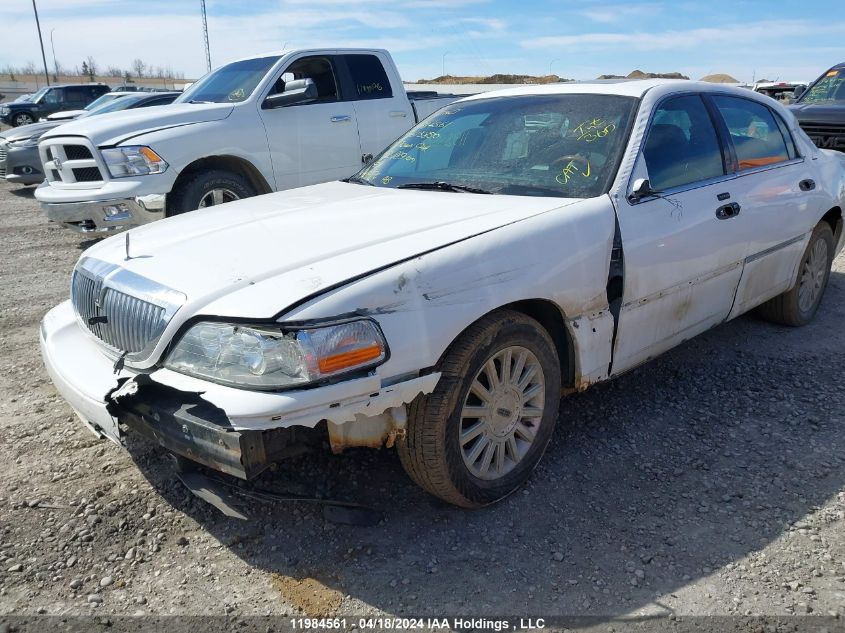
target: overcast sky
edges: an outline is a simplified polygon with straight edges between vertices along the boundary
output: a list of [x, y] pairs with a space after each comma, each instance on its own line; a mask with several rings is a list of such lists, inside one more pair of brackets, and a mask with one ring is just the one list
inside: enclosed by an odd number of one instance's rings
[[[405, 81], [442, 74], [444, 62], [447, 73], [467, 75], [502, 73], [546, 74], [550, 71], [566, 78], [589, 79], [603, 73], [626, 74], [634, 69], [658, 72], [679, 71], [696, 79], [711, 72], [726, 72], [745, 82], [755, 78], [811, 80], [834, 63], [845, 61], [845, 17], [842, 0], [659, 0], [616, 2], [588, 0], [254, 0], [248, 2], [207, 0], [212, 66], [260, 52], [316, 46], [354, 46], [387, 48], [393, 53]], [[52, 67], [51, 29], [58, 60], [67, 67], [79, 66], [84, 58], [92, 55], [102, 68], [111, 65], [128, 68], [136, 56], [153, 66], [170, 66], [192, 79], [205, 71], [199, 0], [37, 0], [48, 62]], [[41, 62], [34, 17], [30, 0], [0, 0], [0, 66]]]

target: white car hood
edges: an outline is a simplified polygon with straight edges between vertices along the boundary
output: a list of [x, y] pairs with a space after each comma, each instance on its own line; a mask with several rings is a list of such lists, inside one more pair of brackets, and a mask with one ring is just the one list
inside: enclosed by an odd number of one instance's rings
[[129, 231], [130, 260], [126, 260], [126, 235], [116, 235], [88, 249], [83, 256], [110, 262], [185, 294], [188, 302], [177, 314], [178, 322], [196, 314], [268, 319], [304, 298], [389, 265], [544, 212], [578, 202], [572, 199], [401, 190], [335, 182], [265, 195], [159, 221]]
[[62, 125], [60, 130], [47, 134], [44, 138], [59, 136], [82, 136], [88, 138], [97, 146], [112, 146], [145, 133], [188, 124], [216, 121], [227, 117], [233, 109], [233, 104], [190, 104], [166, 104], [155, 108], [139, 108], [107, 113], [101, 115], [77, 119]]

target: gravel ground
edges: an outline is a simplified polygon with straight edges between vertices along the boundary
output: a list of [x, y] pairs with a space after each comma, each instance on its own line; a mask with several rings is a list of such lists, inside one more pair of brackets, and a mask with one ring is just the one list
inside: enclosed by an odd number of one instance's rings
[[557, 432], [541, 465], [524, 490], [495, 507], [473, 512], [448, 507], [423, 494], [405, 477], [394, 451], [352, 450], [339, 457], [324, 451], [285, 463], [262, 483], [284, 490], [356, 500], [383, 511], [384, 521], [373, 527], [341, 526], [325, 521], [316, 505], [253, 503], [254, 521], [231, 520], [185, 491], [162, 453], [147, 445], [133, 446], [131, 454], [88, 433], [53, 388], [38, 356], [38, 323], [45, 311], [66, 297], [70, 270], [89, 240], [47, 223], [28, 189], [0, 183], [0, 465], [0, 615], [255, 614], [595, 615], [600, 616], [790, 614], [845, 615], [845, 397], [842, 387], [845, 333], [845, 257], [836, 261], [827, 295], [815, 323], [801, 330], [777, 327], [748, 316], [716, 328], [629, 375], [563, 401]]

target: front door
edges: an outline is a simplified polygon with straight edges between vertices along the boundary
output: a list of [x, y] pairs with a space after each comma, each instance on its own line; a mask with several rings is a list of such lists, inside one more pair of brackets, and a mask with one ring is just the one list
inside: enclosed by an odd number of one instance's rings
[[319, 98], [312, 102], [271, 109], [259, 109], [266, 131], [277, 188], [281, 190], [340, 179], [353, 175], [362, 166], [356, 115], [351, 102], [340, 101], [339, 84], [331, 56], [312, 56], [296, 59], [282, 72], [267, 95], [283, 91], [286, 81], [309, 78], [316, 83]]
[[629, 369], [726, 319], [730, 312], [745, 256], [745, 244], [736, 234], [737, 215], [733, 214], [732, 178], [727, 175], [725, 151], [717, 134], [713, 120], [700, 95], [691, 94], [670, 97], [658, 105], [646, 134], [632, 179], [648, 178], [652, 190], [660, 193], [635, 201], [621, 201], [617, 212], [624, 251], [624, 286], [612, 368], [613, 374]]

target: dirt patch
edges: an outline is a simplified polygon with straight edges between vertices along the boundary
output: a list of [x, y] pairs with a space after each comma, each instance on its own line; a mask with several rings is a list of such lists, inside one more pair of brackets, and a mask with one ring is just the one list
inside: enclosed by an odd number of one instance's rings
[[291, 605], [308, 615], [312, 617], [329, 616], [335, 614], [343, 600], [343, 595], [340, 591], [331, 588], [314, 578], [297, 579], [279, 574], [272, 574], [271, 583], [274, 589], [279, 592], [286, 603]]

